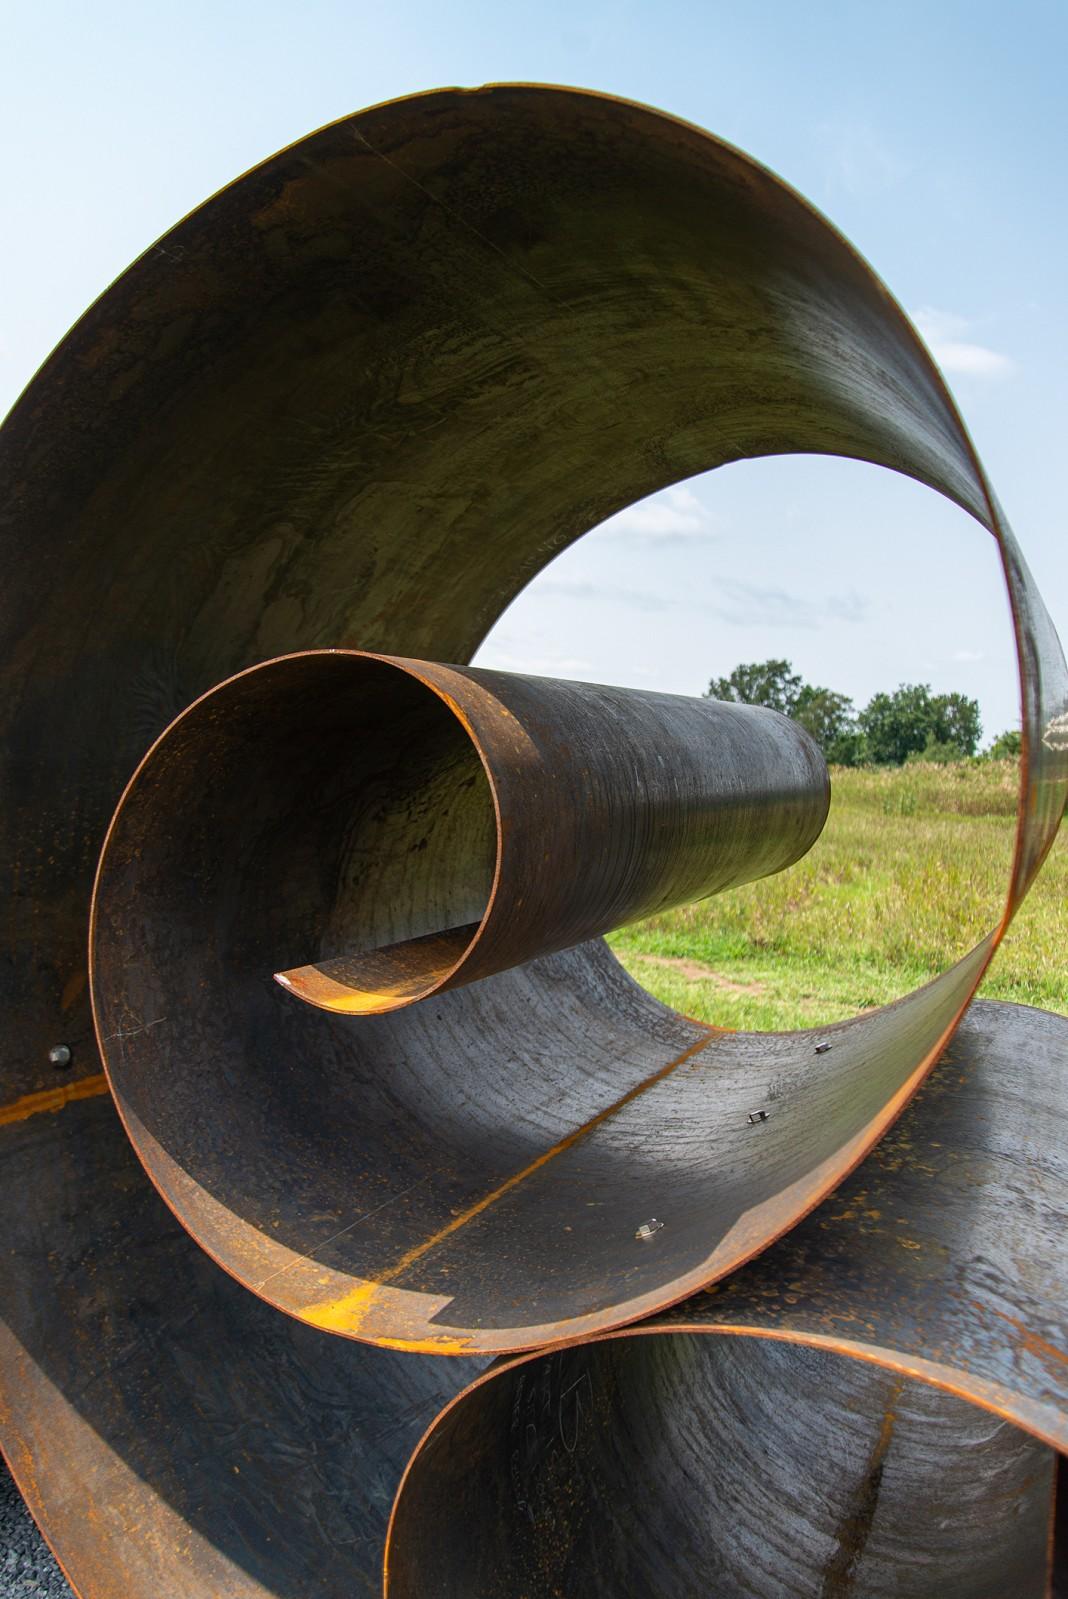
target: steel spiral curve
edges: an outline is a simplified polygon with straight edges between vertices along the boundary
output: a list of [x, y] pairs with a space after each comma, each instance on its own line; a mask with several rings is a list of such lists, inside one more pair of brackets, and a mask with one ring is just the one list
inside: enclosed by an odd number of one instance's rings
[[[646, 108], [580, 91], [507, 85], [415, 96], [342, 120], [272, 158], [180, 223], [93, 305], [42, 369], [0, 431], [7, 500], [0, 607], [3, 931], [0, 1142], [7, 1265], [0, 1286], [0, 1443], [39, 1523], [81, 1595], [299, 1596], [377, 1592], [391, 1501], [386, 1587], [398, 1595], [777, 1593], [1043, 1593], [1051, 1581], [1054, 1451], [1065, 1448], [1067, 1022], [972, 996], [1055, 837], [1068, 793], [1068, 673], [1047, 613], [938, 370], [889, 294], [839, 234], [776, 178], [706, 133]], [[1024, 714], [1019, 826], [1003, 919], [948, 972], [893, 1005], [813, 1035], [721, 1033], [668, 1011], [629, 980], [596, 935], [630, 915], [786, 865], [819, 832], [823, 776], [787, 728], [749, 725], [717, 777], [711, 757], [660, 791], [650, 752], [677, 775], [701, 740], [686, 702], [474, 672], [464, 666], [504, 606], [552, 556], [615, 511], [671, 483], [739, 458], [803, 451], [858, 457], [904, 472], [961, 504], [999, 549], [1016, 631]]]

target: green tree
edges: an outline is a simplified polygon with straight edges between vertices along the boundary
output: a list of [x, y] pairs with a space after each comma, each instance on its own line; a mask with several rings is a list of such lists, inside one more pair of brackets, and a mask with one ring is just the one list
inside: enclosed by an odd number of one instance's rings
[[965, 756], [975, 755], [982, 731], [978, 701], [958, 693], [950, 693], [933, 697], [931, 702], [933, 713], [932, 742], [956, 747]]
[[1022, 735], [1018, 729], [1004, 731], [993, 740], [990, 747], [985, 753], [988, 758], [998, 760], [1003, 759], [1018, 758], [1022, 750]]
[[942, 741], [932, 740], [921, 751], [909, 753], [905, 764], [921, 763], [945, 765], [959, 762], [965, 757], [957, 744]]
[[854, 707], [848, 697], [826, 688], [805, 683], [786, 659], [770, 659], [764, 662], [739, 664], [729, 675], [711, 681], [705, 696], [732, 702], [759, 705], [776, 710], [797, 720], [821, 747], [827, 760], [833, 764], [856, 765], [863, 759], [864, 740], [857, 726]]
[[857, 765], [863, 757], [863, 740], [856, 725], [854, 704], [847, 696], [823, 687], [803, 684], [796, 696], [790, 715], [803, 726], [820, 746], [827, 761], [832, 764]]
[[902, 684], [893, 694], [877, 693], [859, 715], [858, 724], [866, 739], [869, 758], [878, 764], [902, 764], [911, 755], [917, 755], [929, 749], [939, 751], [933, 758], [959, 758], [974, 754], [981, 732], [978, 701], [956, 693], [934, 696], [927, 684]]
[[798, 695], [804, 687], [801, 676], [794, 674], [790, 661], [782, 659], [770, 659], [764, 662], [740, 664], [725, 678], [712, 679], [704, 697], [727, 701], [764, 706], [791, 716]]

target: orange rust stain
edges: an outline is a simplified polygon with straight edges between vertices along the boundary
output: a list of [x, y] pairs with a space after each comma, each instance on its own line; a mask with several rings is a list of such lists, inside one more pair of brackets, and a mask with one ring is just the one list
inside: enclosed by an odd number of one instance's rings
[[402, 983], [384, 984], [374, 990], [362, 990], [336, 982], [313, 965], [305, 966], [274, 974], [274, 981], [311, 1005], [343, 1014], [360, 1015], [379, 1014], [399, 1007], [403, 1002], [412, 998], [409, 986]]
[[78, 971], [68, 980], [63, 989], [60, 1003], [61, 1009], [65, 1014], [81, 995], [87, 985], [87, 972], [83, 969]]
[[[301, 1311], [303, 1319], [325, 1330], [353, 1334], [360, 1330], [380, 1289], [393, 1282], [426, 1255], [558, 1156], [570, 1149], [594, 1130], [706, 1048], [717, 1037], [730, 1030], [714, 1028], [707, 1027], [707, 1035], [577, 1128], [517, 1173], [451, 1220], [427, 1239], [405, 1252], [396, 1263], [375, 1280], [366, 1282], [337, 1299], [310, 1304]], [[432, 1341], [430, 1347], [433, 1352], [463, 1352], [467, 1346], [462, 1341], [456, 1350], [445, 1351], [440, 1342]], [[403, 1341], [400, 1347], [414, 1349], [425, 1347], [416, 1341]]]
[[1020, 1336], [1020, 1344], [1023, 1349], [1035, 1355], [1051, 1357], [1060, 1363], [1068, 1365], [1068, 1354], [1054, 1346], [1034, 1333], [1015, 1317], [975, 1301], [974, 1306], [982, 1313], [990, 1312], [1013, 1327]]
[[70, 1083], [23, 1096], [6, 1106], [0, 1108], [0, 1126], [19, 1122], [41, 1113], [58, 1111], [71, 1102], [106, 1094], [109, 1088], [103, 1072]]

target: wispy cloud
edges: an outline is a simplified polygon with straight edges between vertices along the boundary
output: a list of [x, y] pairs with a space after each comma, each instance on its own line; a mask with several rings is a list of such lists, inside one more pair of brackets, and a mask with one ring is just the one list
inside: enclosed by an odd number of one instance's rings
[[545, 578], [538, 581], [537, 592], [540, 596], [565, 599], [582, 603], [597, 601], [621, 605], [645, 612], [662, 612], [676, 607], [678, 602], [656, 594], [619, 585], [590, 581], [563, 581]]
[[853, 589], [842, 595], [829, 595], [825, 601], [827, 618], [839, 621], [854, 622], [862, 622], [868, 617], [870, 607], [868, 600]]
[[[610, 612], [626, 609], [647, 614], [675, 612], [714, 618], [734, 626], [809, 630], [840, 623], [855, 624], [865, 621], [870, 613], [870, 600], [853, 589], [812, 598], [772, 586], [763, 586], [723, 577], [717, 578], [707, 594], [693, 588], [675, 597], [590, 579], [560, 580], [543, 577], [535, 580], [522, 598], [530, 616], [546, 613], [563, 601], [582, 606], [599, 605]], [[544, 655], [534, 644], [535, 654], [528, 654], [528, 640], [503, 634], [498, 643], [490, 637], [487, 658], [478, 662], [512, 670], [535, 671], [592, 670], [589, 661]]]
[[660, 492], [618, 513], [601, 524], [594, 532], [593, 537], [621, 537], [644, 541], [704, 539], [716, 536], [712, 515], [694, 492], [683, 484]]
[[954, 651], [951, 658], [954, 662], [961, 663], [974, 663], [984, 659], [984, 652], [963, 648]]
[[778, 629], [817, 629], [831, 622], [860, 623], [869, 613], [869, 602], [855, 591], [812, 600], [772, 587], [764, 587], [733, 580], [720, 580], [717, 585], [717, 593], [701, 610], [731, 625], [750, 627], [774, 627]]
[[913, 313], [913, 320], [937, 362], [946, 374], [985, 377], [1003, 377], [1014, 370], [1014, 364], [1010, 358], [986, 346], [965, 338], [972, 325], [963, 317], [926, 306]]
[[553, 602], [561, 600], [587, 605], [594, 603], [649, 613], [677, 611], [710, 615], [734, 625], [812, 629], [834, 622], [860, 623], [866, 619], [870, 609], [868, 600], [853, 590], [812, 599], [778, 589], [720, 577], [706, 599], [693, 591], [675, 597], [593, 580], [570, 581], [541, 578], [530, 589], [528, 598]]

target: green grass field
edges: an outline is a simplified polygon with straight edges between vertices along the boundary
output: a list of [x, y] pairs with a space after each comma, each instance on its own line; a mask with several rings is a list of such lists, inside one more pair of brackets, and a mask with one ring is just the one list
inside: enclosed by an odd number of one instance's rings
[[[822, 835], [805, 859], [784, 873], [613, 933], [609, 941], [629, 971], [656, 996], [687, 1014], [719, 1025], [764, 1030], [817, 1026], [887, 1002], [937, 974], [972, 947], [997, 921], [1004, 901], [1015, 828], [1017, 765], [1010, 761], [832, 771], [832, 809]], [[1037, 883], [1011, 926], [980, 992], [988, 997], [1026, 1003], [1068, 1014], [1068, 829], [1062, 828]]]

